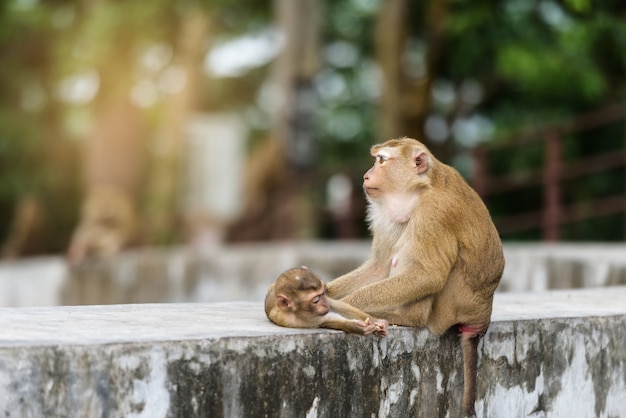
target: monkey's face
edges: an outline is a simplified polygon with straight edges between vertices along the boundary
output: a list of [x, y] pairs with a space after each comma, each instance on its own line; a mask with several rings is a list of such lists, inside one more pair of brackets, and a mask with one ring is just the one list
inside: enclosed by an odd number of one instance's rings
[[301, 303], [301, 310], [313, 316], [321, 316], [327, 314], [330, 310], [328, 301], [326, 295], [326, 287], [323, 281], [309, 269], [304, 266], [300, 268], [292, 269], [294, 280], [296, 281], [299, 294], [298, 298]]
[[[410, 166], [406, 164], [405, 160], [397, 148], [376, 146], [372, 148], [371, 154], [375, 160], [373, 165], [364, 175], [363, 187], [368, 197], [375, 199], [381, 197], [386, 193], [400, 192], [399, 187], [403, 182], [398, 180], [407, 175], [411, 174]], [[390, 180], [397, 179], [394, 181]]]
[[411, 191], [416, 184], [429, 181], [419, 177], [424, 176], [430, 162], [429, 155], [425, 152], [426, 148], [418, 141], [407, 138], [397, 140], [391, 140], [379, 145], [372, 146], [371, 153], [375, 160], [373, 165], [364, 175], [363, 187], [368, 197], [375, 200], [381, 198], [386, 194], [397, 194], [401, 195]]
[[376, 198], [382, 194], [384, 190], [384, 185], [385, 169], [390, 163], [391, 156], [387, 150], [378, 150], [374, 148], [371, 153], [375, 160], [373, 166], [363, 175], [363, 187], [366, 194], [372, 198]]
[[314, 316], [321, 316], [326, 314], [330, 311], [328, 300], [326, 296], [325, 286], [320, 287], [322, 288], [310, 292], [306, 295], [303, 295], [303, 300], [306, 301], [306, 310]]

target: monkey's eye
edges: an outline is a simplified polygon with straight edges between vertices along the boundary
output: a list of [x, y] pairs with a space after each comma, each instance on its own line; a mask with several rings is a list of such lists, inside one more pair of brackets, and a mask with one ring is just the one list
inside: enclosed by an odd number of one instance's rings
[[319, 303], [319, 302], [321, 298], [321, 296], [316, 296], [316, 297], [312, 299], [312, 303], [315, 304]]
[[376, 162], [380, 164], [385, 163], [383, 162], [387, 161], [387, 157], [386, 157], [382, 155], [378, 155], [374, 158], [376, 158]]

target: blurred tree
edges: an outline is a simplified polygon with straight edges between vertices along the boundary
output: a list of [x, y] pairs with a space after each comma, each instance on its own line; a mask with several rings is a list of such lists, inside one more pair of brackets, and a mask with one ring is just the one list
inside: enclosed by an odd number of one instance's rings
[[178, 190], [182, 141], [184, 126], [191, 112], [198, 109], [201, 64], [205, 54], [209, 34], [210, 16], [198, 8], [190, 8], [181, 17], [181, 27], [176, 41], [172, 71], [177, 71], [183, 85], [178, 92], [175, 92], [169, 102], [159, 131], [156, 135], [151, 161], [152, 167], [148, 183], [146, 200], [147, 204], [146, 211], [147, 221], [146, 230], [148, 242], [163, 244], [172, 241], [178, 207], [176, 201], [180, 194]]
[[0, 54], [4, 58], [0, 76], [0, 191], [0, 216], [7, 221], [0, 224], [0, 237], [6, 237], [3, 253], [7, 256], [38, 253], [50, 249], [60, 251], [66, 243], [59, 232], [70, 228], [75, 212], [65, 207], [65, 202], [75, 200], [77, 188], [75, 173], [76, 167], [76, 149], [64, 134], [59, 109], [50, 105], [55, 99], [56, 87], [54, 53], [55, 43], [58, 39], [60, 20], [52, 19], [51, 12], [55, 7], [46, 6], [36, 10], [18, 2], [9, 1], [0, 3]]
[[[332, 0], [295, 8], [294, 17], [279, 24], [278, 11], [291, 3], [277, 0], [274, 19], [270, 3], [251, 0], [162, 0], [131, 2], [70, 0], [62, 2], [8, 0], [0, 3], [0, 52], [3, 57], [0, 81], [0, 215], [5, 219], [37, 219], [26, 212], [45, 214], [29, 228], [0, 223], [1, 241], [25, 242], [9, 238], [10, 231], [32, 231], [32, 247], [58, 252], [66, 245], [76, 218], [80, 188], [102, 181], [124, 185], [147, 222], [154, 242], [174, 242], [178, 237], [176, 198], [182, 158], [179, 150], [181, 125], [190, 110], [232, 112], [242, 116], [251, 129], [251, 155], [271, 155], [272, 164], [251, 162], [250, 166], [269, 166], [267, 175], [258, 177], [275, 208], [281, 207], [280, 185], [266, 179], [284, 181], [282, 154], [291, 155], [291, 162], [304, 167], [315, 157], [309, 182], [294, 182], [300, 190], [313, 190], [297, 199], [316, 209], [327, 206], [327, 181], [340, 171], [350, 179], [358, 201], [362, 173], [370, 162], [368, 147], [392, 135], [421, 136], [441, 158], [469, 176], [472, 171], [471, 149], [482, 142], [511, 140], [502, 135], [526, 127], [575, 116], [626, 99], [626, 6], [622, 1], [554, 0], [432, 0], [424, 2], [364, 0]], [[615, 148], [625, 137], [623, 126], [614, 126], [568, 138], [562, 152], [571, 161]], [[601, 177], [567, 185], [564, 199], [571, 203], [621, 188], [624, 182], [624, 170], [615, 170]], [[495, 174], [510, 170], [521, 173], [543, 162], [541, 147], [529, 146], [490, 160]], [[488, 202], [494, 214], [506, 214], [542, 201], [540, 190], [528, 190], [515, 196], [505, 196]], [[564, 236], [572, 239], [619, 238], [610, 228], [589, 223], [571, 228]], [[273, 120], [277, 78], [289, 105]], [[262, 150], [264, 138], [286, 138], [285, 149]], [[271, 64], [283, 40], [285, 47], [298, 46]], [[93, 158], [115, 152], [120, 158]], [[301, 21], [283, 31], [277, 26]], [[86, 163], [81, 180], [81, 157]], [[246, 64], [232, 65], [247, 57]]]
[[[550, 122], [565, 120], [624, 101], [626, 92], [626, 63], [624, 22], [626, 7], [620, 2], [593, 3], [585, 1], [473, 2], [458, 1], [453, 3], [448, 33], [448, 52], [445, 57], [440, 77], [455, 87], [456, 104], [453, 113], [435, 109], [437, 115], [447, 121], [451, 135], [462, 151], [490, 138], [496, 141], [515, 141], [515, 133]], [[602, 151], [623, 149], [624, 126], [612, 124], [602, 129], [570, 135], [563, 144], [562, 152], [567, 161], [583, 160]], [[525, 173], [540, 167], [544, 161], [543, 143], [515, 148], [514, 152], [495, 153], [490, 160], [490, 170], [496, 174]], [[540, 209], [544, 198], [541, 187], [532, 187], [525, 190], [494, 196], [487, 201], [493, 214], [498, 216]], [[607, 217], [603, 228], [580, 228], [583, 224], [599, 226], [600, 219], [586, 220], [567, 230], [580, 230], [580, 235], [566, 231], [561, 235], [566, 239], [624, 240], [622, 214], [616, 222], [615, 216]], [[591, 196], [602, 197], [601, 189], [590, 187], [585, 178], [575, 180], [576, 188], [562, 196], [564, 203], [582, 203]], [[624, 170], [619, 168], [605, 178], [611, 189], [624, 191]], [[539, 230], [528, 233], [506, 235], [507, 239], [542, 239]]]
[[[424, 124], [431, 108], [433, 84], [440, 71], [440, 64], [445, 51], [446, 26], [448, 25], [448, 0], [431, 0], [425, 3], [423, 8], [411, 3], [407, 0], [390, 0], [382, 3], [378, 16], [375, 36], [377, 60], [382, 73], [383, 86], [380, 104], [381, 116], [381, 138], [390, 138], [415, 135], [424, 131]], [[422, 38], [426, 49], [422, 61], [417, 65], [409, 60], [416, 40]], [[409, 9], [417, 9], [422, 16], [423, 25], [410, 26], [411, 17], [417, 12]], [[446, 157], [436, 142], [430, 144], [433, 152], [441, 157]], [[420, 26], [424, 28], [423, 32], [416, 29]]]
[[[66, 247], [76, 215], [77, 197], [82, 186], [86, 200], [101, 186], [114, 187], [135, 210], [144, 210], [142, 203], [146, 201], [150, 238], [159, 243], [170, 242], [174, 237], [180, 171], [179, 160], [181, 127], [191, 110], [199, 108], [206, 110], [245, 105], [255, 96], [244, 86], [207, 95], [208, 78], [199, 79], [200, 71], [206, 71], [204, 58], [211, 41], [207, 36], [210, 11], [219, 10], [214, 27], [223, 34], [240, 34], [267, 22], [268, 11], [253, 2], [245, 9], [217, 0], [208, 3], [191, 0], [158, 0], [146, 3], [123, 3], [104, 0], [42, 3], [11, 0], [0, 4], [0, 51], [7, 60], [0, 74], [0, 120], [5, 121], [0, 138], [0, 214], [17, 220], [9, 231], [9, 223], [0, 225], [0, 237], [8, 242], [7, 254], [24, 254], [27, 246], [57, 252]], [[24, 238], [8, 236], [10, 231], [32, 231], [37, 245], [15, 244], [25, 242]], [[102, 225], [111, 224], [110, 215], [103, 210]], [[20, 224], [29, 219], [38, 219], [31, 229]], [[26, 216], [35, 212], [47, 215], [42, 217]], [[232, 82], [220, 83], [232, 87]], [[82, 147], [82, 159], [77, 153]]]
[[[345, 155], [365, 144], [400, 135], [422, 137], [441, 159], [454, 165], [467, 176], [471, 176], [473, 164], [469, 151], [478, 144], [504, 138], [503, 134], [578, 115], [617, 102], [624, 101], [626, 89], [626, 55], [624, 29], [625, 6], [619, 2], [605, 2], [532, 0], [528, 1], [462, 0], [414, 3], [397, 0], [382, 2], [359, 0], [333, 1], [328, 7], [326, 35], [331, 46], [340, 39], [354, 47], [358, 58], [348, 67], [337, 66], [337, 60], [330, 56], [318, 75], [322, 106], [332, 110], [319, 112], [322, 139], [326, 150], [324, 167], [350, 164]], [[347, 122], [341, 130], [333, 129], [343, 110], [359, 107], [362, 115], [372, 112], [371, 104], [377, 100], [380, 111], [380, 140], [371, 140], [377, 129], [367, 118], [354, 118], [367, 133], [363, 139], [345, 140]], [[532, 146], [490, 160], [495, 169], [525, 172], [543, 162], [543, 148]], [[357, 103], [352, 87], [359, 84], [368, 57], [376, 56], [381, 76], [378, 81], [380, 94], [363, 103]], [[540, 208], [543, 193], [538, 189], [519, 193], [520, 200], [510, 194], [489, 202], [496, 216], [523, 207]], [[563, 152], [571, 159], [584, 158], [585, 153], [595, 153], [606, 146], [598, 140], [586, 140], [594, 131], [565, 142]], [[603, 135], [620, 149], [624, 135], [623, 126], [603, 130]], [[614, 191], [623, 185], [623, 169], [607, 177]], [[375, 53], [364, 40], [363, 27], [375, 34]], [[590, 188], [583, 184], [575, 193], [582, 196], [595, 194]], [[367, 163], [355, 160], [354, 166], [365, 167]], [[376, 31], [368, 22], [375, 16]], [[623, 239], [622, 228], [616, 228], [618, 236]], [[331, 155], [343, 155], [340, 163]], [[603, 232], [602, 237], [616, 236]]]
[[[76, 262], [90, 254], [111, 253], [140, 241], [139, 210], [140, 198], [144, 197], [150, 202], [145, 231], [154, 234], [146, 238], [156, 243], [163, 242], [163, 237], [172, 230], [174, 191], [172, 186], [178, 174], [176, 165], [181, 139], [181, 123], [189, 109], [189, 93], [195, 89], [197, 59], [189, 64], [193, 69], [185, 67], [187, 56], [198, 56], [198, 39], [201, 54], [204, 49], [206, 17], [195, 8], [179, 14], [179, 20], [166, 16], [173, 3], [160, 0], [146, 5], [99, 0], [82, 3], [83, 16], [74, 36], [67, 39], [72, 49], [86, 49], [76, 64], [85, 84], [89, 74], [93, 74], [94, 85], [90, 128], [86, 134], [83, 164], [85, 187], [83, 209], [70, 246], [71, 259]], [[169, 68], [171, 76], [170, 84], [181, 84], [180, 92], [176, 91], [168, 103], [175, 103], [161, 123], [157, 144], [151, 144], [153, 165], [150, 178], [145, 177], [148, 143], [148, 132], [141, 106], [149, 101], [141, 72], [141, 50], [158, 40], [166, 41], [171, 47], [174, 58], [170, 63], [165, 56], [158, 65]], [[146, 27], [179, 30], [186, 40], [180, 45], [173, 43], [173, 34], [164, 39], [153, 29], [136, 31], [143, 23]], [[187, 29], [188, 15], [195, 13], [200, 25], [199, 35]], [[156, 181], [149, 182], [147, 192], [147, 196], [139, 196], [147, 179]]]
[[319, 0], [306, 0], [295, 2], [291, 0], [275, 0], [273, 4], [276, 24], [282, 35], [283, 45], [280, 53], [272, 66], [271, 87], [275, 105], [271, 133], [251, 156], [246, 181], [246, 213], [231, 229], [228, 237], [232, 240], [243, 240], [309, 238], [315, 235], [314, 203], [311, 198], [311, 170], [317, 165], [314, 122], [315, 94], [313, 88], [313, 79], [319, 68], [320, 20], [321, 6]]

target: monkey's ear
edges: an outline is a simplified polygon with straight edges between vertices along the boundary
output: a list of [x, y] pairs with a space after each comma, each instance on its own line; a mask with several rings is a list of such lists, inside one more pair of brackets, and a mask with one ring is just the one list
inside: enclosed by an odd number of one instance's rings
[[280, 309], [284, 310], [291, 309], [291, 308], [293, 304], [288, 296], [282, 294], [278, 294], [276, 297], [276, 304]]
[[422, 174], [428, 170], [429, 163], [429, 159], [428, 155], [424, 152], [415, 150], [413, 153], [412, 158], [415, 168], [417, 174]]

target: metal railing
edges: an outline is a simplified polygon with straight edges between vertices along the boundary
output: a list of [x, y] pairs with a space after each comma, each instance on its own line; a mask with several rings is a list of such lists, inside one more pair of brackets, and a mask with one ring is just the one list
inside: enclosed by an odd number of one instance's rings
[[[477, 147], [473, 153], [475, 170], [473, 178], [473, 186], [483, 199], [502, 193], [519, 191], [531, 187], [543, 186], [543, 201], [538, 203], [537, 210], [511, 215], [497, 217], [493, 220], [502, 235], [537, 229], [542, 230], [542, 236], [545, 241], [559, 241], [559, 227], [564, 224], [580, 221], [588, 218], [626, 212], [626, 192], [613, 196], [588, 200], [582, 206], [580, 203], [567, 206], [562, 203], [562, 181], [569, 180], [617, 168], [626, 166], [626, 133], [622, 135], [621, 146], [619, 150], [592, 156], [576, 161], [566, 161], [562, 156], [563, 141], [569, 136], [578, 134], [622, 121], [626, 121], [626, 105], [618, 104], [565, 121], [524, 130], [499, 138], [492, 143]], [[522, 172], [511, 172], [495, 175], [489, 174], [489, 159], [495, 157], [504, 150], [513, 150], [543, 142], [543, 166]], [[584, 210], [583, 206], [594, 208], [591, 210]]]

